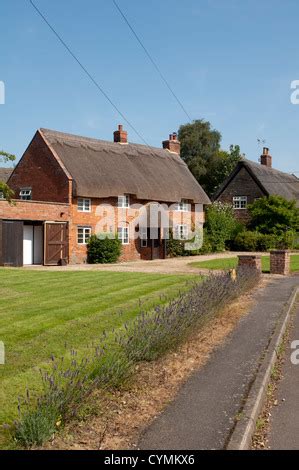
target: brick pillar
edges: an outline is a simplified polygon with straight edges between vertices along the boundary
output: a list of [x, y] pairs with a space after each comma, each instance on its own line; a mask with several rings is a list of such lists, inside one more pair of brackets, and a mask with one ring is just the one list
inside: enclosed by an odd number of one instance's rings
[[239, 260], [238, 267], [240, 268], [245, 267], [252, 268], [258, 271], [258, 272], [262, 272], [262, 266], [261, 255], [240, 255], [238, 256]]
[[273, 274], [285, 275], [286, 276], [290, 274], [290, 252], [287, 250], [274, 250], [270, 252], [270, 273]]

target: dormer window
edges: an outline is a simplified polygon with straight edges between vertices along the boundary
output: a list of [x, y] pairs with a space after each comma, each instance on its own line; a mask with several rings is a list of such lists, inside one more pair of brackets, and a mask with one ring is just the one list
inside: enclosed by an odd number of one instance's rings
[[21, 200], [28, 201], [28, 200], [32, 200], [32, 188], [21, 188], [19, 195]]
[[130, 199], [129, 195], [121, 195], [123, 196], [118, 196], [118, 208], [129, 208], [130, 206]]

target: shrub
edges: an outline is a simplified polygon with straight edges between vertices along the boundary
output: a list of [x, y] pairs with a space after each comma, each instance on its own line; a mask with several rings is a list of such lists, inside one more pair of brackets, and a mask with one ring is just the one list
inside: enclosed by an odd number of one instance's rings
[[206, 218], [205, 229], [209, 239], [209, 241], [212, 246], [212, 251], [216, 252], [220, 252], [225, 250], [226, 244], [232, 237], [232, 235], [236, 229], [238, 223], [235, 218], [232, 206], [228, 204], [226, 204], [219, 202], [215, 202], [206, 208]]
[[245, 231], [238, 234], [234, 241], [234, 249], [238, 250], [239, 251], [257, 251], [258, 247], [259, 235], [257, 232]]
[[251, 217], [250, 228], [265, 234], [271, 234], [282, 235], [286, 232], [290, 231], [295, 232], [299, 229], [299, 210], [296, 206], [296, 201], [289, 201], [280, 196], [271, 196], [258, 199], [252, 204], [248, 206], [248, 209]]
[[170, 231], [169, 238], [167, 241], [167, 256], [172, 257], [185, 256], [188, 254], [185, 250], [185, 241], [181, 240], [174, 239], [172, 231]]
[[238, 234], [232, 244], [233, 249], [240, 251], [268, 251], [272, 249], [290, 249], [294, 247], [295, 241], [295, 236], [293, 232], [287, 232], [281, 235], [275, 234], [264, 234], [254, 231], [245, 231]]
[[198, 254], [208, 254], [213, 252], [213, 246], [208, 233], [206, 229], [204, 229], [203, 234], [203, 243], [202, 247], [199, 251]]
[[278, 237], [272, 234], [258, 234], [257, 247], [257, 251], [267, 252], [269, 250], [277, 248], [278, 244]]
[[87, 261], [91, 264], [98, 264], [113, 263], [117, 262], [121, 253], [121, 242], [118, 237], [112, 238], [106, 234], [102, 235], [94, 235], [90, 238], [87, 246], [88, 254]]

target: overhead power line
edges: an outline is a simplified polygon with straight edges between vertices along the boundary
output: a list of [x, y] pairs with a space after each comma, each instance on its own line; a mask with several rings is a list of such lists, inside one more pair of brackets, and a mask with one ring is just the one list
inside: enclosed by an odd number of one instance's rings
[[79, 59], [60, 35], [54, 28], [49, 21], [45, 16], [39, 9], [32, 0], [29, 0], [30, 3], [35, 10], [47, 25], [60, 42], [76, 62], [96, 87], [106, 99], [114, 109], [128, 125], [142, 141], [146, 146], [150, 147], [146, 141], [134, 126], [124, 114], [120, 110], [90, 72], [87, 69]]
[[189, 120], [192, 121], [192, 119], [190, 115], [187, 111], [185, 107], [172, 88], [168, 81], [151, 55], [136, 32], [131, 24], [125, 14], [119, 6], [116, 0], [112, 0], [115, 6], [119, 12], [125, 22], [140, 45], [144, 51], [150, 61], [156, 70], [160, 77], [171, 93]]

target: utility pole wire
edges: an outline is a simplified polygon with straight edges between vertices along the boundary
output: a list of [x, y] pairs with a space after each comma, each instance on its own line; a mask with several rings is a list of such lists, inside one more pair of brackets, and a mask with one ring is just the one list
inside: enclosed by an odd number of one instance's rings
[[88, 77], [96, 87], [111, 105], [114, 109], [121, 117], [130, 127], [143, 142], [146, 146], [150, 147], [148, 143], [120, 110], [114, 103], [112, 100], [87, 69], [71, 50], [71, 49], [62, 38], [50, 23], [44, 15], [34, 3], [32, 0], [28, 0], [32, 6], [54, 34], [60, 42]]
[[167, 87], [181, 108], [189, 120], [192, 121], [192, 119], [190, 115], [180, 100], [163, 74], [160, 69], [156, 62], [151, 55], [130, 23], [125, 14], [121, 9], [116, 1], [117, 0], [112, 0], [115, 6], [134, 36], [142, 48], [152, 64], [158, 73], [160, 77]]

